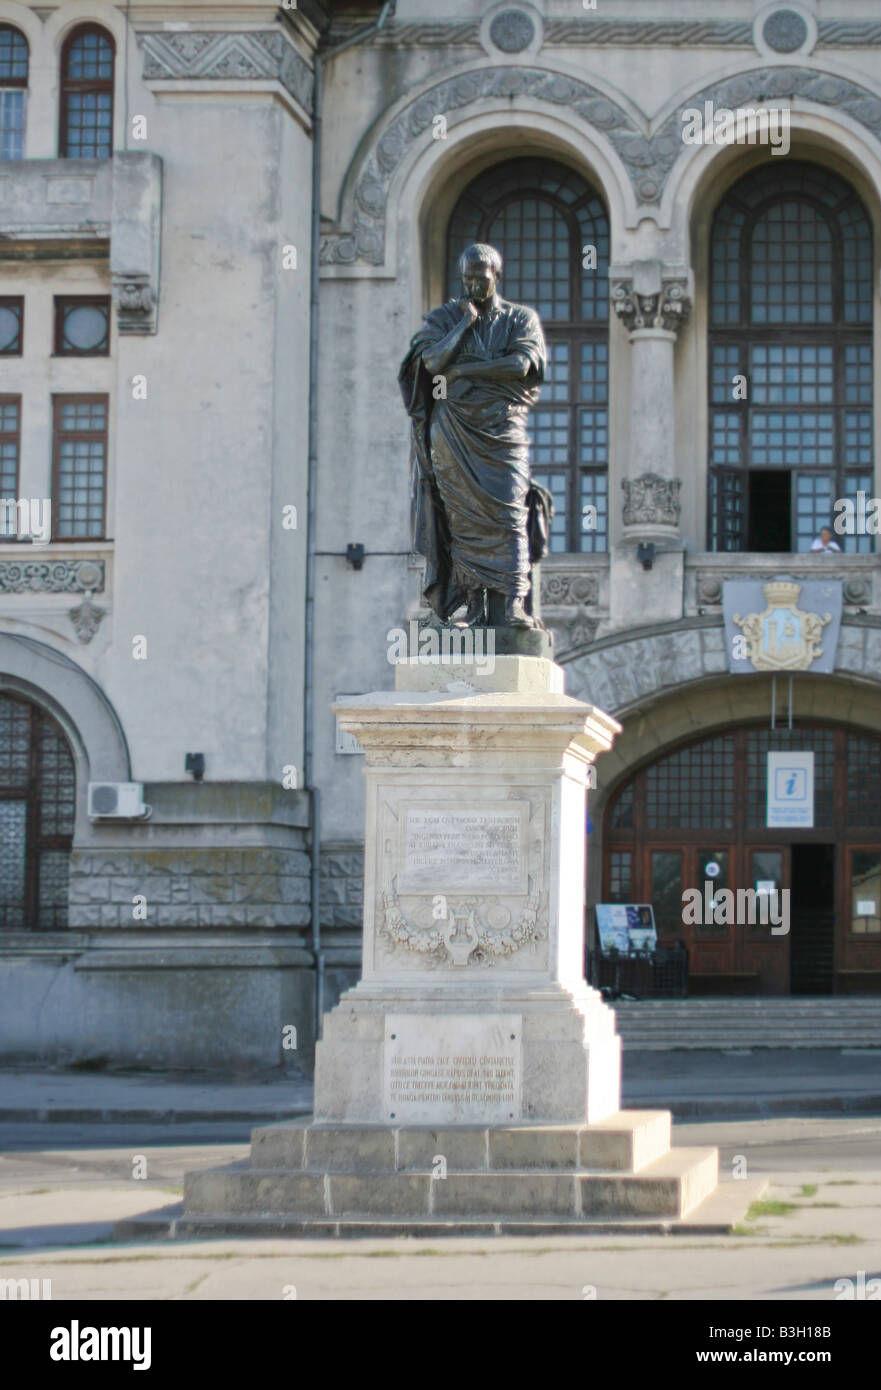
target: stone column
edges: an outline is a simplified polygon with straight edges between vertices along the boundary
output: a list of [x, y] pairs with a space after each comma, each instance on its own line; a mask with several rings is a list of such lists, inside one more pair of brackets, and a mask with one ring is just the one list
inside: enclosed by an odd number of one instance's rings
[[[686, 272], [669, 273], [659, 261], [640, 261], [612, 276], [612, 306], [628, 330], [631, 349], [628, 401], [629, 437], [626, 473], [622, 480], [624, 552], [617, 555], [619, 573], [612, 575], [612, 617], [614, 625], [631, 626], [638, 613], [643, 621], [680, 616], [682, 543], [679, 527], [681, 479], [676, 476], [676, 444], [674, 394], [674, 351], [677, 334], [691, 309]], [[651, 584], [640, 577], [661, 565]], [[617, 563], [613, 550], [613, 571]]]

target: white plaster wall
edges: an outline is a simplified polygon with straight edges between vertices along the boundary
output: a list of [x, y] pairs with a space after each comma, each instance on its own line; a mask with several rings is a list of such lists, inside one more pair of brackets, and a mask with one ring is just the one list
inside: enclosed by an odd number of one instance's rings
[[[204, 751], [209, 778], [264, 778], [267, 759], [269, 600], [272, 570], [273, 455], [276, 377], [276, 300], [279, 290], [278, 114], [267, 99], [163, 96], [157, 104], [155, 146], [164, 158], [163, 245], [159, 334], [122, 340], [118, 356], [117, 566], [114, 623], [115, 663], [108, 689], [128, 731], [135, 774], [160, 780], [182, 776], [185, 751]], [[133, 400], [128, 382], [137, 372], [148, 378], [148, 400]], [[135, 634], [148, 637], [148, 660], [136, 661], [129, 655]]]

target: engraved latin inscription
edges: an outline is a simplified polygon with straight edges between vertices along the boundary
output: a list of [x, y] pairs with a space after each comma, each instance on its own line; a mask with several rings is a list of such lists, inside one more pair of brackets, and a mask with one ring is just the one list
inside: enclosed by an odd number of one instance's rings
[[509, 802], [502, 805], [473, 804], [469, 807], [455, 807], [441, 803], [407, 807], [403, 817], [403, 850], [398, 887], [399, 893], [488, 891], [522, 893], [527, 892], [525, 843], [528, 807], [526, 802]]
[[515, 1015], [497, 1016], [490, 1021], [474, 1016], [397, 1016], [387, 1017], [385, 1088], [386, 1118], [404, 1122], [507, 1122], [520, 1118], [520, 1064], [522, 1019]]

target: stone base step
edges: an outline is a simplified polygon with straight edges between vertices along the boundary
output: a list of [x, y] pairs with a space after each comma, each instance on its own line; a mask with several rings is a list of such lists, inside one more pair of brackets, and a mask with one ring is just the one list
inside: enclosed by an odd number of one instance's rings
[[253, 1216], [219, 1214], [209, 1217], [187, 1218], [180, 1203], [152, 1214], [122, 1220], [114, 1225], [113, 1238], [121, 1241], [176, 1240], [237, 1238], [366, 1239], [457, 1237], [461, 1238], [612, 1235], [728, 1235], [744, 1217], [750, 1205], [761, 1197], [768, 1185], [766, 1178], [722, 1182], [701, 1202], [683, 1217], [652, 1217], [588, 1216], [580, 1220], [528, 1218], [489, 1220], [475, 1216], [450, 1220], [442, 1218], [374, 1217], [330, 1219], [319, 1217]]
[[712, 1148], [675, 1148], [637, 1172], [533, 1170], [449, 1172], [445, 1178], [432, 1170], [382, 1173], [325, 1173], [302, 1171], [217, 1171], [186, 1175], [183, 1214], [191, 1220], [218, 1215], [279, 1217], [451, 1219], [508, 1220], [520, 1218], [580, 1221], [585, 1216], [637, 1217], [642, 1216], [682, 1217], [713, 1191], [718, 1180], [718, 1151]]
[[669, 1110], [622, 1110], [605, 1121], [582, 1125], [458, 1126], [444, 1129], [315, 1123], [301, 1120], [255, 1129], [252, 1133], [251, 1168], [262, 1170], [299, 1170], [322, 1174], [375, 1174], [431, 1172], [442, 1158], [446, 1173], [541, 1169], [560, 1170], [638, 1171], [670, 1151], [671, 1119]]

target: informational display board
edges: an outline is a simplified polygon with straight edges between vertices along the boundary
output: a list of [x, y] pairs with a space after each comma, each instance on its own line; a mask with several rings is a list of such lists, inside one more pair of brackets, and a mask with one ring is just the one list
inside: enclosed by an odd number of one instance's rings
[[814, 751], [777, 752], [767, 753], [767, 814], [766, 823], [768, 827], [814, 827]]
[[631, 950], [654, 950], [658, 943], [653, 908], [650, 904], [597, 904], [595, 911], [601, 950], [605, 952], [614, 949], [625, 953]]

